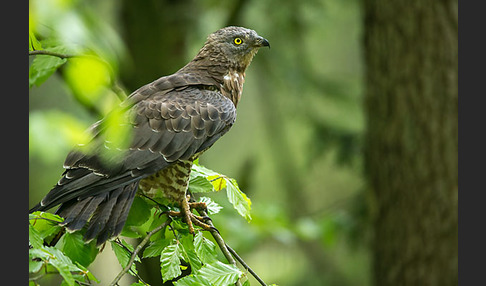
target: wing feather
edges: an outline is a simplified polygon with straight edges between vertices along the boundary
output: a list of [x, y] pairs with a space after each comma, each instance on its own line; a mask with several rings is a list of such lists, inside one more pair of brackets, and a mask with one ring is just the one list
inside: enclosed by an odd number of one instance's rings
[[[168, 77], [164, 77], [135, 91], [120, 107], [126, 109], [126, 119], [132, 128], [132, 140], [128, 148], [121, 150], [113, 150], [119, 154], [109, 158], [109, 164], [104, 163], [104, 158], [100, 154], [105, 146], [102, 120], [93, 125], [93, 139], [82, 148], [72, 151], [65, 160], [66, 171], [60, 181], [43, 200], [41, 205], [35, 209], [47, 209], [58, 204], [62, 204], [74, 199], [81, 199], [113, 191], [127, 184], [134, 182], [170, 165], [174, 161], [181, 159], [189, 159], [195, 154], [205, 150], [210, 146], [229, 129], [234, 122], [236, 115], [236, 111], [233, 103], [218, 91], [201, 87], [201, 85], [183, 85], [184, 82], [198, 82], [195, 77], [174, 74]], [[82, 209], [75, 212], [82, 213]]]

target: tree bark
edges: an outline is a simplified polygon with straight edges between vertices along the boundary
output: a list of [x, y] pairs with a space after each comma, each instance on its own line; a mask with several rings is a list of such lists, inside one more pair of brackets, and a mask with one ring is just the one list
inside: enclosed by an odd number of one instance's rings
[[121, 78], [127, 88], [132, 91], [162, 76], [172, 74], [185, 65], [191, 59], [186, 59], [187, 43], [187, 36], [196, 26], [197, 3], [193, 0], [183, 0], [179, 1], [169, 0], [155, 0], [137, 1], [123, 0], [120, 6], [124, 40], [127, 46], [131, 61], [121, 63]]
[[432, 1], [408, 0], [393, 1], [367, 0], [364, 4], [365, 19], [364, 50], [366, 65], [366, 84], [365, 107], [367, 114], [367, 131], [365, 145], [365, 168], [369, 184], [374, 233], [373, 251], [374, 255], [374, 285], [458, 285], [458, 227], [457, 223], [458, 159], [457, 155], [458, 141], [458, 83], [457, 0]]

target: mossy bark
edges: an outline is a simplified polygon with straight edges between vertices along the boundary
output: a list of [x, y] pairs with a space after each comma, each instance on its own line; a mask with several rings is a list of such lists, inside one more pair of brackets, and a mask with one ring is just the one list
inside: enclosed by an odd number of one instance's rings
[[364, 4], [364, 37], [367, 87], [365, 97], [365, 107], [367, 114], [367, 130], [365, 148], [365, 168], [369, 183], [374, 233], [373, 251], [374, 255], [374, 285], [457, 285], [458, 281], [458, 224], [458, 152], [458, 36], [457, 1], [404, 1], [367, 0]]

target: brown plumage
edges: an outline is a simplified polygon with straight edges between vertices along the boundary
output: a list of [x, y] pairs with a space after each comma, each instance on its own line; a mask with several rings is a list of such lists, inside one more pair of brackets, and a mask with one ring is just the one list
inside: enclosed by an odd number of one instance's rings
[[240, 27], [226, 27], [209, 35], [206, 42], [193, 60], [174, 74], [162, 77], [134, 91], [113, 114], [122, 114], [123, 121], [119, 123], [120, 130], [128, 130], [129, 140], [127, 145], [114, 142], [109, 134], [113, 134], [107, 118], [100, 120], [89, 129], [93, 137], [89, 143], [79, 146], [68, 154], [64, 164], [66, 170], [57, 184], [30, 212], [49, 209], [60, 204], [56, 213], [65, 218], [64, 223], [69, 230], [73, 231], [81, 229], [87, 224], [87, 230], [84, 236], [86, 240], [97, 239], [97, 246], [120, 233], [124, 225], [134, 197], [138, 189], [149, 195], [157, 195], [158, 190], [162, 190], [162, 194], [175, 203], [186, 203], [186, 193], [192, 162], [230, 129], [236, 118], [236, 108], [241, 96], [246, 69], [259, 48], [270, 45], [267, 40], [257, 35], [255, 31]]

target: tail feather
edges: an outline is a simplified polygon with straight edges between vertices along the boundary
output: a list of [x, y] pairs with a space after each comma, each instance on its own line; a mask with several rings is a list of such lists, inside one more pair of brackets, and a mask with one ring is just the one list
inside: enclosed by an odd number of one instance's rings
[[107, 195], [108, 194], [101, 194], [92, 198], [91, 198], [90, 202], [85, 208], [82, 213], [78, 216], [78, 221], [73, 221], [72, 225], [71, 226], [72, 229], [80, 229], [85, 226], [87, 222], [92, 215], [102, 202], [102, 201], [106, 199]]
[[65, 218], [64, 223], [68, 229], [73, 231], [81, 229], [84, 227], [89, 219], [98, 207], [102, 201], [106, 199], [107, 194], [102, 194], [100, 195], [86, 198], [78, 202], [79, 201], [74, 200], [70, 201], [70, 204], [64, 207], [67, 203], [62, 205], [57, 212], [61, 216]]
[[97, 239], [97, 245], [100, 245], [110, 238], [116, 236], [121, 233], [126, 220], [136, 192], [138, 188], [138, 181], [132, 183], [114, 190], [110, 192], [106, 200], [101, 203], [94, 212], [93, 215], [88, 223], [88, 227], [84, 237], [85, 240], [89, 241], [95, 238]]
[[87, 232], [84, 234], [84, 238], [87, 242], [97, 237], [99, 234], [105, 227], [107, 223], [110, 218], [112, 211], [116, 203], [118, 197], [122, 192], [124, 188], [118, 188], [110, 193], [107, 200], [100, 204], [101, 205], [97, 208], [88, 224]]
[[78, 228], [74, 228], [72, 225], [77, 223], [79, 215], [85, 208], [85, 206], [91, 202], [91, 198], [88, 198], [78, 202], [79, 201], [73, 200], [67, 203], [61, 205], [56, 212], [56, 214], [57, 214], [64, 218], [64, 222], [62, 224], [73, 230]]
[[[125, 204], [121, 212], [121, 214], [117, 221], [116, 225], [115, 226], [114, 235], [116, 235], [120, 234], [124, 226], [128, 216], [131, 206], [133, 202], [133, 198], [135, 195], [136, 191], [132, 194], [131, 198], [127, 199]], [[138, 185], [137, 183], [137, 187], [138, 189]]]
[[[97, 247], [109, 239], [120, 234], [125, 224], [139, 184], [140, 179], [137, 180], [108, 192], [98, 194], [80, 199], [75, 198], [61, 204], [55, 213], [64, 218], [63, 224], [70, 231], [76, 231], [81, 229], [87, 225], [87, 229], [83, 237], [87, 242], [96, 238]], [[44, 206], [39, 203], [28, 211], [31, 213], [37, 211], [45, 211], [53, 206]]]
[[123, 192], [118, 196], [117, 201], [111, 213], [110, 217], [105, 226], [103, 230], [98, 234], [97, 239], [97, 245], [102, 243], [111, 237], [117, 236], [122, 230], [125, 223], [136, 192], [139, 184], [132, 184], [125, 187]]

